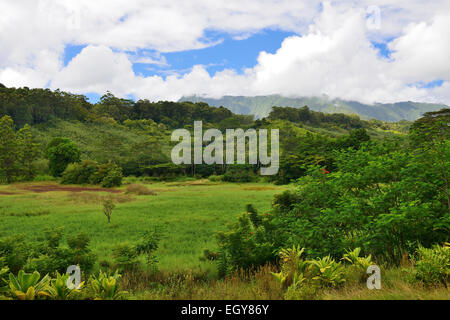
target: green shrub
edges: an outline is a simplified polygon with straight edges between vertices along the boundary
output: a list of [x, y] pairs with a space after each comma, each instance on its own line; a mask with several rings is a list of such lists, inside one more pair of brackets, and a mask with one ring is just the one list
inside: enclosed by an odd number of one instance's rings
[[83, 162], [69, 164], [66, 169], [63, 173], [61, 183], [66, 184], [86, 184], [90, 183], [91, 176], [95, 174], [98, 170], [98, 166], [96, 162], [87, 160], [81, 161]]
[[300, 285], [306, 280], [304, 276], [307, 264], [301, 257], [304, 251], [304, 248], [300, 248], [300, 246], [293, 246], [292, 248], [284, 249], [280, 250], [279, 255], [281, 267], [281, 271], [278, 273], [271, 273], [277, 280], [282, 288], [285, 289], [291, 286], [296, 287]]
[[36, 271], [32, 273], [26, 273], [22, 270], [20, 270], [15, 278], [14, 274], [10, 273], [9, 278], [9, 292], [11, 296], [17, 299], [22, 300], [34, 300], [41, 297], [49, 297], [49, 287], [50, 279], [48, 275], [47, 275], [40, 279], [40, 273]]
[[116, 245], [113, 249], [113, 253], [114, 261], [119, 270], [124, 271], [128, 271], [137, 269], [139, 262], [139, 254], [134, 245], [127, 242], [125, 242]]
[[104, 164], [100, 165], [93, 161], [86, 160], [79, 163], [75, 163], [69, 164], [63, 174], [61, 183], [68, 184], [100, 184], [104, 187], [107, 188], [119, 186], [122, 184], [122, 170], [120, 167], [113, 163]]
[[414, 273], [416, 279], [428, 285], [439, 284], [447, 285], [450, 279], [450, 244], [447, 243], [443, 246], [436, 245], [431, 248], [418, 247], [417, 252], [417, 259], [415, 260]]
[[16, 273], [24, 267], [31, 251], [31, 247], [24, 239], [24, 235], [15, 235], [13, 236], [5, 237], [0, 239], [0, 257], [2, 257], [2, 264], [4, 267], [8, 267], [11, 272]]
[[50, 280], [50, 285], [48, 289], [48, 293], [51, 299], [56, 300], [70, 300], [80, 298], [81, 290], [84, 286], [84, 282], [81, 282], [77, 288], [71, 289], [67, 286], [67, 282], [69, 278], [69, 274], [61, 274], [57, 272], [56, 274], [56, 278]]
[[87, 234], [82, 233], [67, 239], [69, 249], [60, 245], [62, 238], [62, 229], [58, 229], [46, 232], [46, 241], [37, 244], [33, 249], [29, 251], [29, 255], [26, 263], [24, 267], [25, 271], [37, 271], [43, 274], [52, 274], [56, 272], [65, 273], [69, 265], [76, 265], [80, 266], [81, 270], [86, 273], [90, 273], [96, 261], [96, 255], [92, 252], [88, 246], [90, 240]]
[[210, 175], [208, 179], [212, 182], [219, 182], [224, 181], [224, 175]]
[[372, 263], [372, 258], [370, 254], [366, 257], [360, 257], [361, 248], [356, 248], [352, 251], [348, 251], [343, 257], [342, 260], [350, 262], [357, 273], [358, 273], [360, 282], [364, 282], [367, 276], [367, 270]]
[[247, 213], [249, 213], [250, 220], [251, 220], [255, 228], [257, 228], [261, 225], [262, 219], [258, 214], [257, 210], [256, 209], [252, 204], [247, 204], [246, 209]]
[[140, 254], [145, 254], [148, 265], [155, 266], [158, 261], [157, 260], [153, 253], [158, 249], [160, 240], [161, 240], [162, 234], [159, 229], [155, 228], [154, 230], [145, 232], [141, 240], [136, 245], [136, 251]]
[[244, 213], [239, 217], [237, 222], [229, 226], [229, 230], [225, 232], [219, 232], [217, 235], [220, 249], [218, 256], [218, 265], [224, 270], [249, 269], [264, 265], [268, 261], [274, 261], [276, 257], [274, 244], [267, 241], [265, 226], [263, 225], [256, 228], [251, 219], [249, 213]]
[[33, 181], [38, 182], [51, 181], [55, 181], [58, 179], [50, 175], [45, 175], [45, 174], [43, 175], [36, 175], [33, 180]]
[[99, 181], [101, 177], [101, 183], [102, 187], [107, 188], [116, 187], [121, 186], [123, 177], [122, 170], [119, 166], [113, 163], [107, 163], [109, 164], [100, 165], [98, 171], [95, 175], [94, 181]]
[[321, 286], [325, 286], [336, 287], [343, 284], [346, 281], [344, 277], [344, 269], [340, 262], [336, 262], [331, 256], [327, 256], [320, 259], [311, 260], [307, 262], [310, 264], [310, 271], [312, 276], [312, 280], [316, 281]]
[[251, 166], [247, 165], [232, 165], [228, 167], [226, 172], [223, 176], [223, 181], [230, 182], [249, 182], [253, 181], [257, 178], [256, 177]]
[[8, 272], [9, 274], [9, 270], [8, 266], [5, 266], [4, 257], [0, 257], [0, 292], [2, 291], [1, 289], [3, 284], [6, 279]]
[[117, 270], [113, 275], [112, 273], [99, 271], [98, 275], [93, 275], [89, 278], [87, 286], [89, 292], [92, 297], [96, 299], [111, 300], [115, 300], [122, 299], [126, 292], [120, 290], [119, 280], [121, 277]]

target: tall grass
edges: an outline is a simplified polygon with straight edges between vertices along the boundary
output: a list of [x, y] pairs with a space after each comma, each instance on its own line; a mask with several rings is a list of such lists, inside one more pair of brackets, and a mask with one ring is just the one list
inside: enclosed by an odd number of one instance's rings
[[[155, 191], [158, 195], [112, 194], [104, 192], [56, 192], [36, 193], [24, 190], [23, 186], [47, 184], [43, 183], [16, 184], [9, 186], [0, 186], [0, 236], [16, 234], [25, 234], [28, 240], [40, 239], [46, 228], [64, 227], [64, 233], [70, 237], [82, 232], [90, 234], [93, 250], [100, 259], [111, 259], [111, 249], [118, 243], [126, 241], [137, 241], [144, 233], [156, 226], [162, 227], [164, 233], [157, 255], [160, 261], [159, 265], [162, 270], [174, 271], [197, 270], [213, 272], [215, 265], [208, 261], [199, 261], [205, 247], [214, 250], [216, 246], [215, 232], [224, 229], [227, 223], [234, 220], [238, 214], [245, 211], [245, 205], [252, 202], [259, 211], [269, 210], [273, 195], [287, 187], [274, 187], [251, 190], [244, 189], [252, 186], [259, 187], [270, 186], [263, 184], [204, 184], [156, 183], [144, 185], [150, 190]], [[109, 226], [102, 212], [102, 198], [112, 196], [117, 202], [113, 213]], [[49, 212], [44, 216], [18, 216], [22, 212]], [[6, 192], [10, 195], [1, 195], [2, 191]], [[122, 190], [127, 190], [125, 185]]]

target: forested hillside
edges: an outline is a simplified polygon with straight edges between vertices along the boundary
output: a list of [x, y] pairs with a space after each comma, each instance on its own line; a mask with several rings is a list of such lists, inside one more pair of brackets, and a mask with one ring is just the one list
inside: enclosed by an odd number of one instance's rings
[[355, 101], [351, 101], [339, 99], [331, 99], [325, 96], [321, 97], [309, 97], [293, 98], [283, 97], [279, 95], [271, 95], [267, 96], [246, 97], [242, 96], [225, 96], [219, 99], [207, 98], [195, 96], [184, 97], [179, 101], [205, 102], [212, 106], [223, 106], [238, 114], [252, 114], [259, 119], [268, 116], [273, 106], [284, 107], [292, 107], [299, 108], [306, 105], [313, 110], [328, 113], [334, 113], [355, 114], [359, 116], [363, 119], [375, 119], [392, 122], [403, 120], [413, 121], [418, 119], [422, 115], [427, 112], [436, 111], [446, 107], [445, 105], [439, 104], [422, 103], [407, 101], [408, 102], [390, 103], [386, 104], [378, 103], [371, 105], [365, 104]]
[[[121, 168], [124, 175], [147, 175], [161, 177], [184, 175], [210, 176], [227, 174], [240, 177], [227, 177], [231, 180], [255, 180], [258, 167], [244, 166], [215, 166], [197, 165], [175, 166], [171, 163], [170, 154], [171, 147], [170, 136], [173, 130], [179, 128], [192, 129], [194, 120], [203, 120], [204, 128], [213, 127], [222, 130], [229, 128], [280, 128], [281, 166], [285, 168], [273, 179], [284, 184], [306, 172], [298, 167], [314, 163], [332, 166], [332, 150], [359, 144], [359, 139], [367, 140], [371, 137], [377, 139], [407, 132], [408, 122], [392, 124], [374, 120], [365, 121], [354, 115], [328, 114], [312, 111], [307, 106], [299, 109], [276, 107], [267, 118], [254, 120], [252, 115], [238, 115], [223, 107], [212, 107], [203, 102], [150, 102], [146, 100], [135, 101], [118, 98], [109, 93], [105, 94], [97, 104], [91, 104], [85, 96], [46, 89], [8, 88], [0, 86], [0, 117], [7, 115], [11, 117], [17, 130], [29, 123], [36, 141], [40, 146], [40, 152], [33, 164], [38, 175], [50, 173], [46, 170], [48, 161], [47, 146], [56, 138], [68, 138], [79, 150], [81, 160], [91, 160], [100, 163], [114, 162]], [[308, 149], [308, 154], [317, 156], [308, 158], [301, 153], [303, 149]], [[298, 161], [297, 165], [291, 167], [292, 161]]]

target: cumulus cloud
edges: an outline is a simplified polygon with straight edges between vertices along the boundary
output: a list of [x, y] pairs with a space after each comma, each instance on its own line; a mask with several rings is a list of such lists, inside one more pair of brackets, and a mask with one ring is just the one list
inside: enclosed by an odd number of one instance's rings
[[[207, 96], [277, 94], [299, 96], [326, 94], [330, 96], [369, 102], [390, 102], [404, 100], [435, 101], [450, 103], [450, 97], [447, 93], [450, 80], [450, 65], [446, 60], [450, 52], [450, 4], [444, 0], [428, 2], [418, 0], [400, 1], [381, 0], [377, 2], [381, 9], [381, 29], [369, 30], [366, 25], [366, 9], [373, 1], [334, 1], [322, 3], [318, 1], [256, 0], [241, 1], [235, 0], [219, 1], [195, 0], [174, 2], [133, 0], [129, 1], [93, 1], [81, 0], [76, 2], [45, 0], [40, 1], [22, 0], [11, 2], [0, 0], [0, 10], [11, 14], [0, 16], [0, 47], [9, 49], [0, 50], [0, 81], [8, 85], [49, 86], [79, 93], [96, 92], [101, 94], [108, 90], [120, 96], [133, 95], [138, 98], [178, 100], [181, 96], [195, 94]], [[205, 66], [196, 65], [187, 73], [170, 75], [166, 77], [136, 75], [133, 71], [133, 62], [168, 66], [163, 52], [191, 50], [214, 45], [217, 40], [208, 39], [205, 31], [212, 30], [228, 33], [235, 39], [244, 39], [267, 27], [294, 32], [299, 35], [286, 38], [276, 53], [260, 52], [256, 66], [241, 73], [226, 69], [210, 76]], [[63, 67], [61, 59], [66, 44], [87, 45], [67, 66]], [[382, 57], [372, 43], [374, 41], [389, 42], [388, 46], [392, 53], [390, 59]], [[425, 83], [440, 79], [445, 81], [442, 87], [429, 89], [413, 85], [418, 82]], [[157, 54], [147, 55], [144, 50], [156, 50]]]

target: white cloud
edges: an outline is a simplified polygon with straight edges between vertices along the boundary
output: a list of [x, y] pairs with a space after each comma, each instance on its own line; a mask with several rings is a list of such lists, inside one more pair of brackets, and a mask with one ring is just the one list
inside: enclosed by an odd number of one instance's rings
[[[441, 88], [427, 89], [409, 86], [413, 83], [441, 79], [450, 81], [450, 64], [446, 61], [450, 53], [450, 3], [445, 0], [423, 1], [418, 0], [400, 1], [383, 0], [377, 1], [382, 13], [381, 30], [367, 30], [365, 20], [366, 6], [373, 5], [373, 1], [335, 1], [321, 5], [320, 1], [281, 0], [247, 1], [235, 0], [219, 1], [197, 0], [171, 2], [154, 0], [110, 1], [88, 1], [18, 0], [14, 2], [0, 1], [0, 11], [9, 13], [0, 17], [0, 47], [7, 50], [0, 50], [0, 81], [7, 85], [41, 87], [51, 82], [51, 87], [80, 93], [95, 92], [103, 94], [107, 89], [120, 96], [132, 94], [139, 98], [176, 100], [184, 95], [198, 94], [217, 97], [225, 94], [248, 95], [277, 93], [291, 96], [323, 94], [366, 102], [383, 102], [405, 100], [439, 101], [450, 103], [450, 97], [443, 88], [448, 88], [448, 81]], [[174, 74], [166, 77], [136, 75], [133, 71], [133, 62], [167, 66], [163, 52], [188, 50], [214, 45], [214, 41], [205, 38], [205, 31], [214, 30], [229, 33], [234, 39], [243, 39], [265, 28], [275, 28], [303, 34], [285, 39], [280, 49], [274, 54], [261, 52], [255, 67], [240, 74], [233, 70], [224, 70], [210, 77], [204, 65], [193, 66], [190, 72], [183, 75]], [[63, 69], [61, 60], [65, 44], [88, 45]], [[394, 52], [391, 60], [380, 57], [370, 40], [384, 41], [393, 37], [389, 47]], [[157, 50], [156, 55], [145, 54], [145, 50]]]
[[423, 22], [416, 24], [409, 25], [405, 30], [405, 35], [394, 40], [389, 46], [391, 50], [395, 51], [392, 56], [395, 61], [394, 68], [394, 72], [406, 81], [414, 82], [421, 81], [427, 82], [439, 79], [450, 80], [450, 65], [449, 61], [450, 53], [450, 11], [446, 15], [442, 14], [437, 15], [430, 24]]
[[81, 51], [64, 69], [62, 69], [52, 82], [52, 88], [63, 88], [75, 92], [99, 92], [104, 93], [108, 90], [114, 90], [117, 94], [122, 96], [126, 95], [129, 90], [128, 86], [132, 84], [136, 78], [133, 72], [131, 63], [125, 53], [114, 53], [110, 48], [103, 46], [88, 46]]

